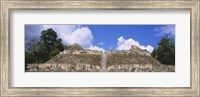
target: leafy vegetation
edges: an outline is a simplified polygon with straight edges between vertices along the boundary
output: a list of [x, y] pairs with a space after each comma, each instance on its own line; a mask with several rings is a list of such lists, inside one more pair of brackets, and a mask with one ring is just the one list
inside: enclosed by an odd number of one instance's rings
[[158, 48], [156, 49], [152, 52], [152, 56], [162, 63], [163, 64], [175, 65], [175, 42], [174, 38], [170, 37], [166, 35], [162, 37], [162, 38], [158, 43]]
[[62, 41], [62, 40], [63, 39], [57, 38], [57, 33], [52, 29], [46, 29], [48, 30], [43, 30], [41, 33], [40, 39], [39, 40], [35, 39], [31, 39], [30, 41], [26, 42], [25, 55], [25, 64], [27, 65], [29, 63], [43, 63], [56, 55], [61, 51], [62, 51], [68, 46], [63, 46]]

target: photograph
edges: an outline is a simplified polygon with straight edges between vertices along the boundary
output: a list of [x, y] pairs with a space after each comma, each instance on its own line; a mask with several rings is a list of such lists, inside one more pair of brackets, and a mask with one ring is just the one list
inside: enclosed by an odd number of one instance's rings
[[172, 24], [150, 25], [121, 25], [111, 24], [99, 25], [91, 24], [87, 25], [75, 24], [24, 24], [25, 38], [25, 72], [175, 72], [175, 32], [176, 25]]

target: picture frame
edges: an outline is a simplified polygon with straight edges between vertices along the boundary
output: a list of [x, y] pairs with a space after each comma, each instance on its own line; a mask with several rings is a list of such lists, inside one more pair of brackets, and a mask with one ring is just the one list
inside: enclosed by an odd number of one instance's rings
[[[57, 96], [193, 96], [195, 97], [200, 96], [200, 79], [199, 70], [200, 68], [199, 63], [200, 59], [199, 54], [200, 54], [199, 49], [200, 44], [199, 41], [199, 8], [200, 8], [199, 4], [199, 0], [173, 0], [175, 1], [167, 0], [143, 0], [139, 1], [135, 0], [126, 0], [122, 1], [116, 0], [110, 0], [106, 1], [102, 0], [101, 1], [95, 0], [49, 0], [42, 1], [34, 0], [1, 0], [1, 59], [1, 75], [0, 73], [1, 79], [1, 93], [0, 93], [2, 97], [15, 96]], [[31, 10], [97, 10], [101, 9], [108, 10], [117, 10], [115, 9], [124, 10], [167, 10], [176, 10], [174, 9], [183, 10], [185, 9], [190, 10], [190, 20], [191, 24], [190, 29], [191, 38], [190, 36], [191, 46], [190, 44], [191, 52], [190, 50], [191, 56], [190, 72], [191, 74], [191, 83], [190, 87], [180, 87], [176, 88], [172, 87], [65, 87], [67, 88], [61, 87], [10, 87], [10, 82], [9, 78], [10, 74], [10, 62], [10, 32], [10, 12], [13, 10], [24, 10], [22, 9]]]

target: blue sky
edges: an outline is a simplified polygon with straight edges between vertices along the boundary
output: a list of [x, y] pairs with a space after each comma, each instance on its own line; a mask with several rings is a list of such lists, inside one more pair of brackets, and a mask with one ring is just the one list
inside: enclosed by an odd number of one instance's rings
[[37, 38], [38, 39], [42, 30], [47, 30], [45, 29], [51, 28], [57, 32], [59, 38], [63, 39], [62, 43], [66, 45], [71, 45], [75, 43], [79, 43], [82, 47], [86, 49], [97, 50], [105, 51], [114, 50], [126, 50], [130, 49], [131, 45], [135, 45], [142, 49], [146, 49], [148, 51], [152, 53], [153, 49], [157, 48], [157, 43], [161, 38], [162, 36], [166, 34], [175, 37], [175, 25], [31, 25], [27, 24], [26, 26], [25, 24], [25, 37], [26, 41], [27, 41], [33, 38]]

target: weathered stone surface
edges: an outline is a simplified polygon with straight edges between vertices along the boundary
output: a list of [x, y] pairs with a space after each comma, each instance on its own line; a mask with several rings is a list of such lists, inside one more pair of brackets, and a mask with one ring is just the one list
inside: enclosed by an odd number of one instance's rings
[[79, 44], [75, 44], [70, 47], [70, 49], [65, 50], [48, 61], [44, 63], [40, 64], [28, 64], [27, 69], [27, 71], [32, 72], [174, 72], [175, 70], [175, 66], [173, 65], [164, 65], [160, 64], [160, 62], [153, 58], [149, 52], [144, 50], [142, 50], [136, 46], [132, 46], [130, 50], [124, 50], [112, 51], [104, 53], [100, 51], [90, 50], [85, 50], [81, 48]]
[[93, 50], [65, 50], [62, 52], [59, 53], [62, 54], [102, 54], [102, 52], [101, 51]]
[[77, 43], [75, 43], [69, 47], [68, 50], [85, 50]]
[[108, 54], [107, 57], [107, 65], [110, 66], [108, 65], [123, 64], [160, 64], [157, 60], [150, 56], [143, 55], [131, 54], [126, 54], [116, 53], [114, 54]]
[[122, 64], [118, 65], [112, 65], [108, 66], [107, 71], [110, 72], [174, 72], [175, 70], [175, 69], [174, 65], [162, 65], [162, 64], [158, 66], [159, 65], [149, 64], [136, 64], [138, 65], [133, 64], [129, 64], [123, 65], [125, 64]]
[[35, 71], [42, 72], [99, 72], [100, 68], [100, 66], [96, 66], [88, 64], [84, 64], [80, 63], [81, 64], [72, 65], [74, 64], [56, 64], [58, 66], [56, 68], [52, 66], [55, 65], [55, 64], [47, 64], [49, 65], [45, 64], [33, 64], [36, 65], [34, 68], [28, 68], [28, 70], [26, 71], [33, 72], [37, 72]]

